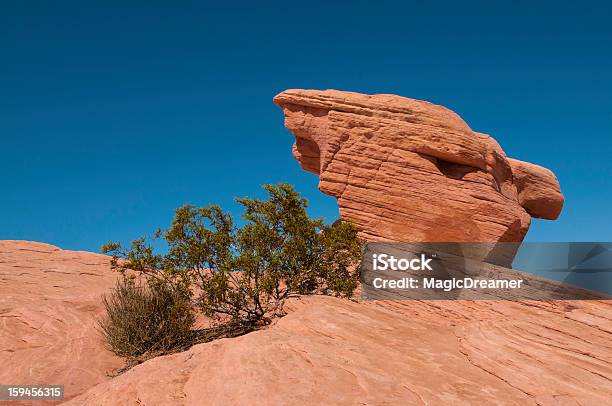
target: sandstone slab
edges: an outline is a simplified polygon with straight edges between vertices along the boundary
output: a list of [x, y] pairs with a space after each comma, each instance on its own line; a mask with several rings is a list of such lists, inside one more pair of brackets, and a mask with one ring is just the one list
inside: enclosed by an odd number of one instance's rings
[[94, 385], [110, 379], [107, 375], [124, 363], [105, 348], [96, 328], [96, 318], [103, 313], [100, 297], [114, 284], [115, 275], [110, 269], [110, 257], [87, 252], [61, 250], [53, 245], [23, 241], [0, 241], [0, 384], [64, 384], [66, 398], [74, 397]]
[[150, 360], [107, 382], [100, 384], [67, 404], [72, 405], [255, 405], [323, 405], [407, 405], [489, 404], [504, 405], [550, 405], [567, 404], [600, 405], [612, 399], [612, 351], [609, 344], [612, 337], [611, 304], [597, 301], [569, 302], [434, 301], [372, 302], [359, 303], [327, 297], [307, 297], [290, 303], [289, 314], [270, 327], [244, 336], [198, 345], [185, 352]]
[[69, 405], [166, 405], [405, 404], [453, 404], [546, 405], [567, 404], [602, 405], [612, 398], [612, 304], [608, 301], [395, 301], [357, 302], [326, 297], [304, 297], [288, 302], [288, 315], [266, 328], [244, 336], [198, 345], [185, 352], [152, 359], [112, 379], [107, 374], [124, 363], [105, 350], [95, 329], [95, 318], [101, 311], [99, 296], [114, 284], [108, 257], [84, 252], [64, 251], [50, 245], [19, 241], [0, 241], [0, 383], [64, 383]]

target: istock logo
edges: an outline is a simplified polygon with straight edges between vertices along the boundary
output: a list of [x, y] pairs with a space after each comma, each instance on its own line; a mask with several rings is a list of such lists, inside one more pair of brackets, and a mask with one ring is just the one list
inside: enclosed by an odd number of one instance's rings
[[426, 258], [425, 254], [420, 254], [420, 258], [407, 259], [405, 258], [397, 258], [392, 255], [382, 254], [373, 254], [373, 270], [378, 270], [383, 271], [387, 270], [400, 271], [412, 270], [414, 271], [433, 270], [429, 264], [432, 260], [432, 258]]

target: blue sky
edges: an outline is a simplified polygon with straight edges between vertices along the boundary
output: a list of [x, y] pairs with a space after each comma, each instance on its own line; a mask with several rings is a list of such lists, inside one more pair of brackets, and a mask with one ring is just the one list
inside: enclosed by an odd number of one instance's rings
[[317, 177], [301, 170], [290, 154], [293, 137], [283, 126], [282, 112], [272, 102], [273, 95], [287, 88], [332, 88], [369, 93], [393, 93], [445, 105], [460, 114], [474, 130], [492, 134], [510, 156], [546, 166], [557, 174], [567, 202], [558, 222], [535, 220], [527, 238], [532, 241], [609, 241], [612, 219], [609, 213], [612, 146], [612, 34], [610, 2], [408, 2], [231, 2], [109, 2], [4, 2], [0, 16], [0, 178], [0, 239], [25, 239], [51, 243], [67, 249], [96, 250], [109, 239], [126, 241], [168, 224], [174, 208], [187, 202], [201, 205], [216, 203], [236, 212], [235, 196], [261, 196], [260, 184], [289, 181], [311, 201], [310, 214], [332, 220], [338, 215], [335, 200], [317, 191]]

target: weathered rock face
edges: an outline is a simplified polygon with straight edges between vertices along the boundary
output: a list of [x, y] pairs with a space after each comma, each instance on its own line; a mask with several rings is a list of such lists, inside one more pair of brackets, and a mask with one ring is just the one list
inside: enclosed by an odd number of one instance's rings
[[337, 198], [341, 216], [351, 220], [357, 225], [363, 237], [370, 240], [450, 242], [468, 241], [473, 242], [522, 241], [529, 228], [531, 216], [556, 220], [564, 202], [556, 177], [545, 168], [508, 158], [494, 139], [487, 135], [475, 132], [455, 113], [441, 106], [393, 95], [369, 95], [331, 90], [286, 90], [273, 99], [285, 112], [285, 125], [297, 138], [292, 152], [304, 169], [320, 176], [320, 191]]
[[[110, 257], [86, 252], [67, 251], [45, 244], [21, 241], [0, 241], [0, 384], [65, 384], [67, 405], [234, 405], [339, 404], [447, 404], [550, 405], [567, 404], [604, 405], [612, 398], [611, 305], [608, 301], [473, 301], [465, 300], [431, 301], [374, 301], [357, 303], [332, 297], [314, 296], [290, 300], [285, 307], [289, 314], [265, 329], [239, 337], [197, 345], [187, 351], [150, 360], [112, 379], [106, 375], [124, 364], [105, 349], [94, 324], [102, 309], [100, 296], [112, 286], [116, 275], [109, 268]], [[39, 405], [40, 401], [8, 403]]]
[[467, 301], [354, 302], [335, 298], [317, 296], [289, 302], [289, 314], [268, 328], [239, 337], [194, 346], [189, 351], [150, 360], [109, 381], [101, 383], [66, 405], [291, 405], [406, 405], [421, 404], [434, 405], [485, 404], [508, 405], [607, 405], [612, 394], [609, 341], [611, 337], [610, 306], [605, 301], [545, 302]]
[[[110, 270], [110, 257], [86, 252], [62, 250], [52, 245], [25, 241], [0, 241], [0, 384], [20, 385], [61, 384], [65, 386], [66, 399], [76, 396], [95, 384], [111, 379], [106, 375], [123, 365], [123, 361], [105, 349], [103, 341], [96, 326], [96, 319], [102, 315], [103, 309], [101, 295], [109, 291], [117, 275]], [[33, 400], [32, 404], [41, 404]]]

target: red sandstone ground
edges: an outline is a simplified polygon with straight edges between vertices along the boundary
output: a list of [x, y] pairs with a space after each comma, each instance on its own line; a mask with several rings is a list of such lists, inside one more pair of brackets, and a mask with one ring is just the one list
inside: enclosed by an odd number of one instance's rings
[[66, 396], [72, 397], [92, 386], [108, 379], [107, 373], [122, 365], [122, 361], [105, 350], [95, 327], [95, 318], [102, 313], [100, 295], [112, 286], [115, 275], [109, 268], [110, 257], [87, 252], [65, 251], [47, 244], [23, 241], [0, 241], [0, 384], [65, 384]]
[[0, 244], [0, 383], [64, 383], [70, 405], [111, 405], [346, 404], [388, 405], [393, 404], [564, 404], [603, 405], [612, 400], [612, 302], [600, 301], [512, 302], [459, 301], [355, 302], [325, 297], [309, 297], [289, 303], [289, 314], [268, 328], [244, 336], [198, 345], [185, 352], [150, 360], [113, 379], [106, 375], [122, 363], [104, 348], [93, 326], [101, 310], [99, 296], [112, 285], [113, 276], [105, 256], [84, 252], [64, 251], [46, 244], [4, 240]]

